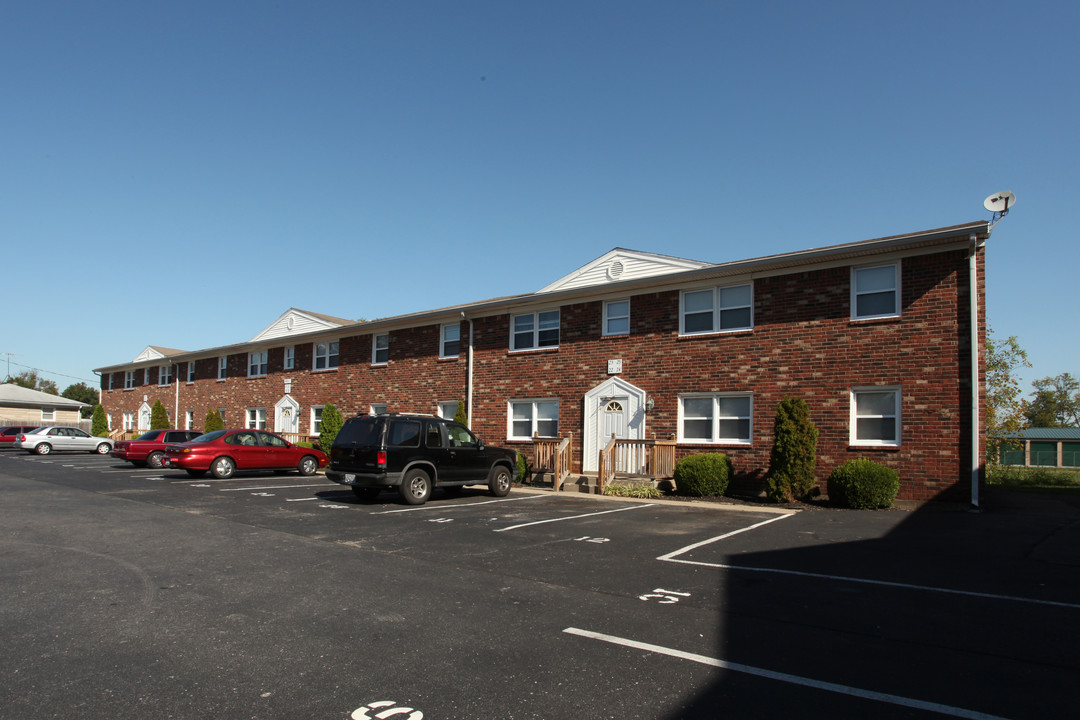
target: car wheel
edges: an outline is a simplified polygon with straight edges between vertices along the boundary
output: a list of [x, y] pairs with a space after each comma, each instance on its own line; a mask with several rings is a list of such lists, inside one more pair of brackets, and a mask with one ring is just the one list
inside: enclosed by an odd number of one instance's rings
[[432, 491], [431, 479], [424, 470], [415, 469], [407, 472], [399, 488], [400, 495], [406, 503], [412, 505], [423, 505], [429, 498]]
[[236, 464], [230, 457], [219, 457], [212, 462], [210, 470], [212, 475], [218, 479], [226, 479], [231, 477], [234, 473], [236, 469]]
[[352, 491], [357, 498], [363, 501], [374, 501], [381, 492], [381, 488], [375, 487], [363, 487], [351, 486]]
[[492, 470], [488, 485], [490, 493], [494, 496], [499, 497], [504, 497], [509, 494], [512, 483], [512, 477], [510, 471], [504, 466], [498, 466]]
[[96, 448], [96, 452], [101, 455], [107, 455], [112, 450], [109, 444], [104, 442], [99, 444]]
[[315, 474], [319, 465], [318, 461], [314, 456], [306, 455], [300, 461], [298, 465], [298, 472], [304, 476], [310, 476]]
[[206, 472], [205, 470], [191, 469], [187, 469], [186, 471], [188, 475], [192, 477], [199, 478], [205, 476]]
[[159, 451], [156, 451], [147, 456], [146, 463], [151, 468], [158, 469], [162, 468], [163, 453]]
[[35, 446], [34, 452], [39, 455], [45, 455], [49, 454], [52, 450], [52, 446], [50, 444], [42, 442]]

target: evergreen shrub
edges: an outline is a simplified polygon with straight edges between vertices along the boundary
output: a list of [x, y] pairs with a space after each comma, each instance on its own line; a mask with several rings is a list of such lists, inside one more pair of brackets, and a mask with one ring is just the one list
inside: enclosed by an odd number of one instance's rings
[[677, 494], [698, 497], [723, 495], [727, 490], [732, 472], [730, 460], [724, 453], [702, 453], [686, 456], [679, 461], [674, 470], [674, 479]]
[[453, 419], [454, 421], [466, 426], [468, 425], [468, 417], [465, 410], [465, 405], [463, 401], [458, 401], [456, 412]]
[[339, 410], [331, 403], [327, 403], [323, 408], [321, 416], [320, 433], [318, 440], [319, 448], [328, 456], [334, 440], [344, 424], [344, 419]]
[[808, 404], [801, 398], [786, 396], [778, 404], [774, 424], [774, 443], [771, 451], [769, 472], [766, 483], [767, 496], [774, 502], [787, 502], [793, 499], [805, 499], [816, 484], [815, 468], [818, 431], [810, 419]]
[[161, 401], [157, 400], [152, 407], [151, 412], [151, 417], [150, 430], [170, 429], [171, 425], [167, 412]]
[[899, 475], [894, 469], [864, 458], [859, 458], [848, 461], [834, 469], [828, 480], [828, 494], [831, 502], [840, 506], [858, 509], [888, 508], [892, 506], [899, 489]]
[[208, 433], [213, 431], [225, 429], [225, 425], [222, 417], [218, 410], [214, 409], [209, 409], [204, 422], [204, 433]]
[[102, 405], [96, 404], [93, 409], [92, 420], [91, 435], [98, 437], [107, 437], [109, 431], [107, 417]]

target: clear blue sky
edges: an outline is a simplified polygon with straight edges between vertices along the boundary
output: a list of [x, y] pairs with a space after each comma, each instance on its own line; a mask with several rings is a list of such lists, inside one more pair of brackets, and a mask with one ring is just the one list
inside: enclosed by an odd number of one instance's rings
[[349, 318], [377, 318], [538, 289], [617, 246], [718, 263], [988, 219], [981, 201], [994, 191], [1013, 190], [1019, 202], [988, 241], [988, 315], [997, 336], [1018, 335], [1034, 366], [1022, 379], [1080, 371], [1080, 342], [1075, 331], [1080, 154], [1079, 4], [1060, 2], [557, 2], [188, 2], [10, 0], [0, 5], [0, 231], [3, 253], [0, 347], [14, 374], [32, 366], [63, 389], [77, 378], [97, 383], [91, 368], [128, 361], [149, 344], [193, 350], [248, 340], [291, 306]]

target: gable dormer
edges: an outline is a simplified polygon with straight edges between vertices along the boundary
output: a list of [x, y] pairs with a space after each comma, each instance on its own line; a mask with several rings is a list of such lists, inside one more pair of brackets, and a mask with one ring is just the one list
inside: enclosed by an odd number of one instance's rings
[[542, 293], [596, 286], [622, 281], [676, 273], [711, 266], [709, 263], [619, 248], [615, 248], [602, 256], [538, 291]]
[[136, 363], [161, 359], [169, 356], [182, 354], [186, 351], [156, 346], [147, 346], [141, 353], [134, 358], [132, 362]]
[[256, 342], [295, 335], [326, 330], [353, 324], [353, 321], [322, 314], [305, 311], [294, 308], [290, 308], [276, 320], [252, 338], [250, 342]]

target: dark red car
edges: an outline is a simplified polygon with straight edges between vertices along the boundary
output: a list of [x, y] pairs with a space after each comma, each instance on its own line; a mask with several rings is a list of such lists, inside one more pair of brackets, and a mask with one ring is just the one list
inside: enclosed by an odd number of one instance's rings
[[18, 426], [10, 426], [0, 427], [0, 448], [6, 448], [19, 447], [14, 444], [18, 435], [23, 434], [35, 429], [41, 426], [35, 425], [22, 425]]
[[113, 457], [127, 461], [137, 466], [148, 466], [152, 468], [161, 468], [165, 449], [168, 444], [184, 443], [193, 440], [203, 433], [191, 430], [159, 429], [147, 432], [133, 440], [116, 442], [111, 453]]
[[248, 429], [214, 430], [186, 443], [166, 446], [163, 467], [183, 469], [191, 476], [200, 477], [208, 471], [216, 478], [222, 479], [231, 477], [237, 470], [276, 470], [295, 469], [302, 475], [311, 475], [329, 462], [326, 454], [319, 450], [293, 445], [277, 435], [265, 431]]

